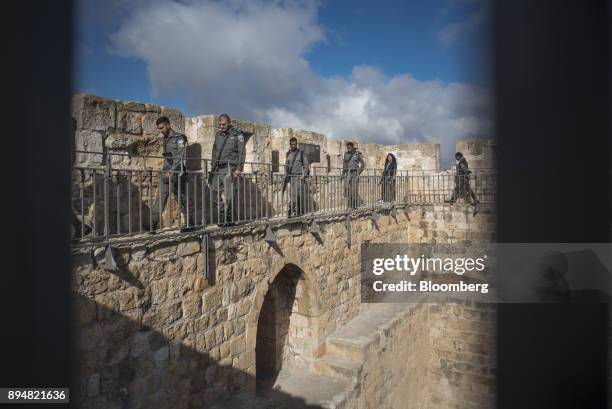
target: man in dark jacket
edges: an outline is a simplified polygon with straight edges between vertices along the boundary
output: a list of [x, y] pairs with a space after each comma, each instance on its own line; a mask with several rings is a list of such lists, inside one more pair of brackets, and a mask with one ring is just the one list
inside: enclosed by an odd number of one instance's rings
[[470, 185], [470, 177], [471, 171], [469, 171], [468, 163], [461, 152], [456, 152], [455, 157], [457, 162], [456, 169], [456, 173], [454, 183], [455, 185], [451, 199], [447, 201], [451, 206], [455, 203], [457, 199], [461, 197], [465, 198], [469, 196], [472, 200], [472, 204], [474, 207], [474, 216], [479, 212], [479, 202], [475, 194]]
[[343, 166], [342, 173], [344, 180], [344, 190], [348, 205], [351, 209], [355, 209], [359, 206], [358, 185], [358, 176], [363, 172], [365, 165], [361, 152], [357, 151], [351, 141], [346, 143], [347, 150], [344, 155], [343, 160]]
[[[151, 209], [152, 225], [153, 230], [157, 229], [170, 192], [171, 191], [179, 198], [181, 209], [186, 218], [188, 213], [187, 190], [187, 175], [185, 165], [185, 160], [187, 144], [187, 137], [183, 134], [177, 132], [173, 130], [167, 117], [163, 116], [157, 119], [156, 124], [163, 138], [163, 151], [164, 161], [161, 176], [161, 182], [159, 186], [159, 196]], [[188, 227], [194, 227], [193, 220], [187, 220]]]
[[234, 179], [240, 176], [243, 169], [246, 155], [245, 148], [245, 137], [243, 132], [231, 126], [231, 118], [226, 114], [221, 114], [218, 120], [218, 130], [215, 135], [215, 139], [212, 149], [212, 163], [211, 176], [209, 185], [212, 195], [212, 210], [216, 217], [213, 216], [213, 221], [220, 225], [224, 226], [232, 222], [233, 216], [234, 188]]
[[306, 192], [305, 178], [309, 176], [309, 165], [307, 156], [301, 148], [298, 148], [297, 138], [293, 137], [290, 140], [290, 149], [286, 152], [285, 171], [285, 183], [290, 182], [291, 187], [289, 209], [289, 217], [295, 217], [301, 215], [305, 212], [308, 198]]

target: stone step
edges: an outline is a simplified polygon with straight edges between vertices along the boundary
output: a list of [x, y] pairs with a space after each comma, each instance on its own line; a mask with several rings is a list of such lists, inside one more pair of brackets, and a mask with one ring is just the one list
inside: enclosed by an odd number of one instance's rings
[[307, 368], [297, 367], [289, 367], [282, 370], [269, 390], [261, 396], [254, 397], [248, 393], [235, 395], [225, 400], [217, 401], [207, 407], [211, 409], [343, 409], [348, 409], [351, 400], [356, 398], [356, 392], [349, 382], [343, 379], [333, 378]]
[[364, 361], [368, 353], [378, 349], [380, 345], [380, 335], [394, 325], [398, 324], [398, 318], [409, 310], [411, 306], [404, 304], [380, 304], [373, 305], [363, 311], [346, 325], [329, 336], [326, 341], [326, 355], [355, 361], [360, 363]]
[[357, 363], [363, 363], [366, 357], [368, 351], [368, 347], [373, 343], [379, 344], [374, 340], [366, 343], [353, 340], [349, 340], [337, 337], [333, 338], [329, 337], [326, 342], [326, 353], [325, 357], [337, 358], [346, 360], [350, 360]]
[[330, 355], [326, 355], [315, 362], [314, 367], [319, 372], [334, 379], [341, 379], [353, 382], [361, 376], [362, 364], [353, 360], [345, 359]]
[[358, 398], [359, 392], [359, 388], [357, 384], [355, 384], [351, 387], [346, 389], [340, 393], [334, 396], [332, 400], [325, 402], [324, 407], [331, 409], [347, 409], [355, 406], [355, 401], [356, 403]]

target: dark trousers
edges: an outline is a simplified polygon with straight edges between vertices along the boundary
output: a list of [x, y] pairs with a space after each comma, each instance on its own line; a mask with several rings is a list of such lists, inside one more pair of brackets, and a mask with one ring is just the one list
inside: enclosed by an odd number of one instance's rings
[[395, 179], [391, 177], [384, 177], [381, 182], [382, 188], [382, 198], [383, 202], [391, 202], [395, 201]]
[[232, 222], [233, 218], [234, 188], [233, 177], [234, 168], [220, 167], [212, 175], [209, 188], [211, 193], [211, 212], [212, 218], [211, 223], [219, 224]]
[[344, 178], [344, 190], [345, 196], [347, 203], [347, 207], [352, 209], [356, 209], [359, 205], [358, 184], [358, 178], [356, 173], [348, 173]]
[[289, 217], [294, 217], [302, 215], [307, 211], [308, 200], [307, 191], [307, 186], [303, 179], [301, 175], [291, 175], [290, 178], [290, 182], [289, 213]]
[[[158, 225], [166, 205], [171, 190], [179, 199], [182, 213], [183, 213], [187, 219], [187, 207], [188, 209], [187, 192], [188, 184], [186, 175], [183, 175], [179, 180], [178, 176], [172, 175], [169, 180], [163, 181], [159, 186], [159, 194], [151, 210], [153, 226]], [[191, 220], [187, 220], [188, 225], [193, 226], [193, 221]], [[190, 215], [188, 219], [192, 218], [192, 215]]]
[[470, 185], [469, 176], [455, 176], [455, 184], [452, 196], [450, 200], [451, 204], [455, 202], [460, 198], [466, 199], [471, 197], [473, 205], [474, 204], [479, 202], [477, 198]]

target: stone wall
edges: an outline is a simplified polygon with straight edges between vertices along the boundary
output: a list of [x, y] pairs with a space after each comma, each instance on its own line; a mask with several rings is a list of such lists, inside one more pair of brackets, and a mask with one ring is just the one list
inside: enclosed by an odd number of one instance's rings
[[[211, 265], [216, 282], [211, 287], [202, 276], [204, 260], [198, 240], [171, 241], [143, 246], [128, 246], [115, 250], [120, 271], [111, 273], [92, 261], [91, 253], [83, 253], [74, 257], [74, 290], [77, 295], [76, 310], [78, 321], [81, 390], [78, 398], [83, 407], [109, 407], [127, 402], [133, 407], [152, 407], [154, 402], [176, 401], [176, 407], [186, 407], [190, 399], [203, 401], [254, 386], [253, 381], [257, 322], [260, 308], [269, 285], [285, 266], [290, 264], [300, 267], [308, 284], [305, 296], [309, 298], [309, 349], [305, 355], [316, 357], [325, 337], [357, 314], [359, 305], [359, 269], [358, 246], [347, 247], [344, 222], [322, 224], [321, 243], [300, 224], [279, 229], [278, 250], [262, 240], [263, 233], [246, 232], [230, 236], [213, 238], [211, 245]], [[353, 220], [353, 240], [357, 243], [364, 240], [402, 240], [409, 223], [408, 216], [400, 212], [397, 222], [389, 216], [379, 219], [378, 230], [372, 230], [372, 222], [366, 218]]]
[[[170, 119], [172, 127], [179, 132], [185, 132], [185, 119], [183, 114], [176, 109], [157, 105], [126, 101], [119, 101], [87, 94], [78, 94], [73, 97], [72, 106], [72, 113], [77, 122], [77, 126], [75, 138], [75, 146], [77, 150], [158, 156], [162, 153], [161, 139], [157, 130], [155, 122], [159, 116], [166, 116]], [[82, 166], [103, 165], [103, 155], [93, 155], [77, 154], [76, 164]], [[142, 166], [142, 163], [124, 157], [116, 156], [113, 162], [113, 167]], [[152, 160], [146, 164], [154, 169], [161, 166], [161, 160]]]
[[436, 409], [493, 408], [495, 404], [495, 309], [493, 305], [459, 302], [455, 303], [396, 305], [373, 305], [367, 313], [378, 316], [386, 314], [390, 317], [376, 328], [364, 328], [361, 338], [368, 341], [354, 342], [349, 338], [334, 337], [331, 341], [332, 352], [345, 360], [344, 368], [352, 368], [352, 389], [337, 399], [345, 408], [416, 409]]
[[[362, 152], [367, 168], [372, 169], [384, 169], [384, 163], [387, 153], [393, 153], [396, 157], [398, 164], [398, 170], [417, 170], [440, 171], [440, 144], [415, 144], [383, 145], [350, 140], [354, 143], [357, 149]], [[272, 130], [272, 141], [271, 146], [273, 150], [279, 150], [282, 164], [285, 153], [288, 149], [290, 137], [296, 137], [299, 143], [309, 143], [321, 145], [321, 162], [315, 165], [323, 170], [328, 166], [326, 156], [329, 155], [330, 161], [330, 167], [338, 169], [342, 168], [343, 155], [346, 150], [346, 144], [349, 140], [337, 140], [331, 139], [322, 134], [310, 131], [306, 131], [289, 128], [277, 128]]]
[[[399, 211], [397, 217], [383, 216], [375, 223], [365, 216], [352, 221], [352, 247], [348, 246], [344, 221], [332, 221], [322, 224], [320, 238], [313, 236], [299, 223], [278, 229], [278, 246], [271, 246], [262, 240], [263, 232], [251, 230], [210, 238], [209, 266], [214, 284], [203, 278], [204, 259], [198, 238], [160, 240], [156, 243], [127, 245], [114, 250], [119, 269], [115, 272], [105, 271], [94, 253], [84, 252], [74, 256], [74, 291], [76, 295], [75, 312], [78, 325], [79, 376], [80, 386], [74, 397], [82, 407], [95, 408], [121, 407], [126, 404], [133, 407], [187, 407], [241, 391], [253, 391], [255, 387], [255, 353], [258, 319], [269, 286], [288, 265], [300, 270], [302, 285], [296, 293], [296, 301], [302, 317], [287, 334], [286, 348], [298, 349], [307, 366], [324, 353], [326, 338], [358, 314], [360, 304], [359, 243], [366, 240], [373, 242], [429, 242], [442, 239], [448, 242], [479, 237], [491, 239], [491, 220], [485, 217], [469, 220], [471, 216], [459, 208], [451, 212], [447, 207], [416, 208], [407, 213]], [[407, 343], [408, 355], [416, 354]], [[435, 233], [439, 230], [453, 231], [449, 234]], [[447, 333], [440, 332], [441, 339], [448, 339]], [[448, 318], [441, 318], [441, 327]]]
[[[76, 149], [81, 150], [152, 155], [161, 155], [161, 140], [156, 129], [155, 120], [162, 115], [168, 116], [174, 129], [187, 135], [190, 145], [187, 156], [209, 160], [219, 115], [203, 115], [187, 118], [178, 110], [168, 107], [129, 101], [121, 101], [85, 94], [78, 94], [73, 97], [73, 115], [77, 120]], [[327, 154], [332, 168], [341, 168], [346, 140], [333, 140], [320, 133], [290, 128], [273, 128], [269, 125], [236, 119], [232, 123], [247, 133], [247, 162], [270, 162], [273, 149], [279, 151], [281, 164], [288, 146], [290, 137], [295, 136], [299, 142], [318, 144], [321, 148], [321, 160], [316, 167], [327, 168]], [[386, 145], [366, 143], [351, 139], [363, 154], [368, 168], [382, 168], [387, 153], [393, 153], [398, 160], [398, 170], [415, 170], [440, 171], [440, 144], [412, 144]], [[487, 139], [458, 141], [456, 148], [464, 153], [472, 168], [495, 168], [495, 141]], [[77, 155], [77, 164], [101, 164], [103, 157], [99, 155]], [[115, 157], [115, 166], [142, 165], [140, 161]], [[195, 170], [201, 170], [201, 161], [192, 160], [189, 167]], [[154, 167], [160, 164], [152, 159], [147, 165]]]
[[457, 142], [456, 146], [456, 150], [463, 153], [470, 167], [476, 169], [496, 169], [496, 155], [495, 151], [496, 147], [496, 142], [492, 139], [476, 139], [472, 140], [462, 140]]

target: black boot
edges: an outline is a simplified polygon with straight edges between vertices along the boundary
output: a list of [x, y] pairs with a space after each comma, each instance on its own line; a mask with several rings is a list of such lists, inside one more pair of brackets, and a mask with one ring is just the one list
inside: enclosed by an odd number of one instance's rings
[[480, 210], [480, 208], [479, 201], [476, 201], [472, 204], [474, 207], [473, 217], [477, 216], [476, 215]]

